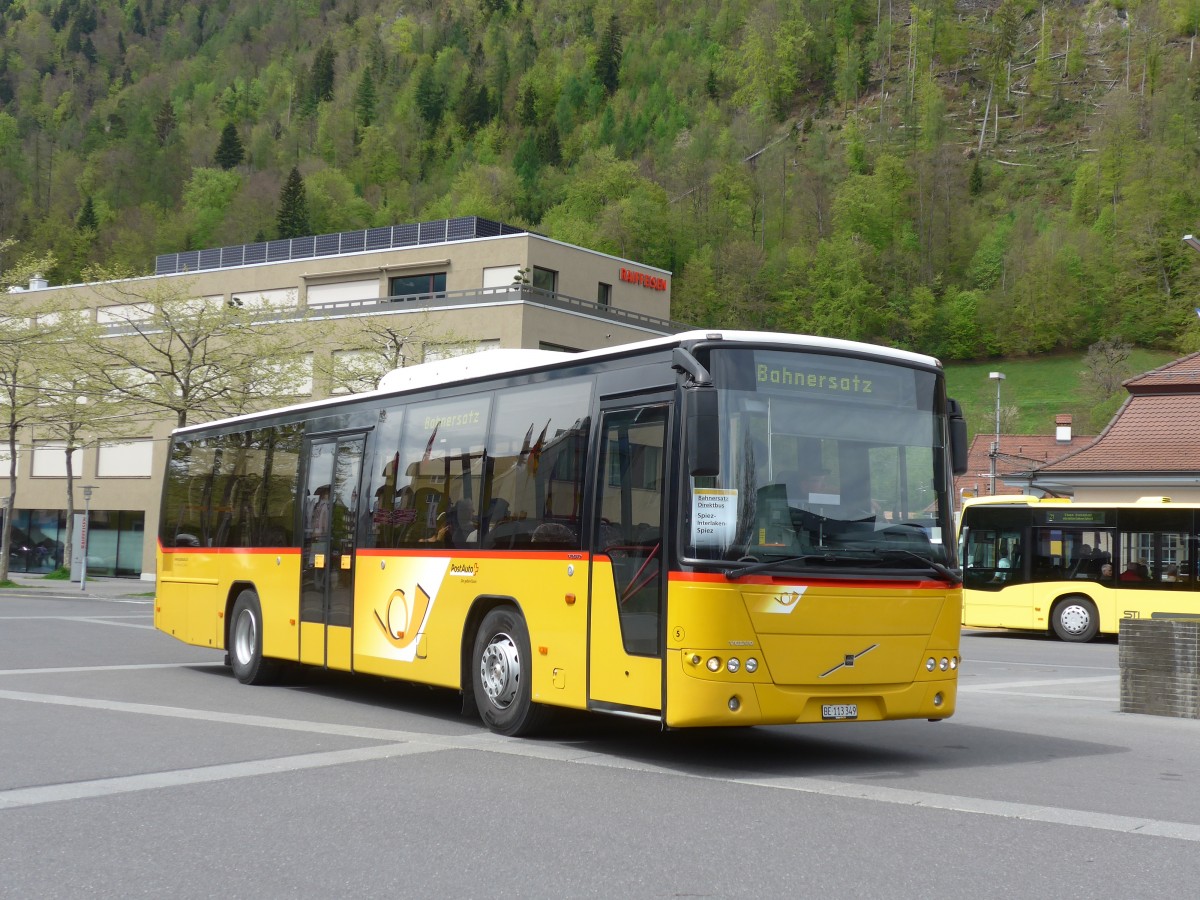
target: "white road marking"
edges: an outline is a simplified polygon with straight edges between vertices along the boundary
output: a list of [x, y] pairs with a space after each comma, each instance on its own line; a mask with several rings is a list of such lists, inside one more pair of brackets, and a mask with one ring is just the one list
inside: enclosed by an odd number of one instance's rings
[[9, 790], [0, 793], [0, 811], [57, 802], [103, 797], [138, 791], [185, 786], [248, 777], [252, 777], [389, 758], [415, 753], [431, 752], [440, 749], [431, 745], [423, 746], [387, 744], [378, 746], [187, 769]]
[[960, 678], [959, 685], [959, 692], [976, 693], [984, 693], [995, 692], [1004, 693], [1011, 692], [1015, 689], [1028, 688], [1051, 687], [1072, 684], [1093, 684], [1098, 685], [1107, 684], [1118, 685], [1120, 680], [1118, 675], [1099, 676], [1007, 682], [983, 685], [974, 685], [964, 684]]
[[0, 670], [0, 675], [59, 674], [91, 672], [123, 671], [149, 669], [177, 668], [224, 667], [222, 662], [196, 661], [192, 662], [149, 664], [132, 664], [116, 665], [11, 669]]
[[[0, 691], [0, 700], [41, 703], [319, 734], [344, 736], [386, 742], [379, 746], [124, 777], [0, 791], [0, 810], [109, 795], [390, 758], [417, 753], [450, 750], [470, 750], [678, 776], [674, 769], [565, 747], [527, 742], [487, 733], [453, 737], [385, 729], [104, 700], [14, 691]], [[804, 777], [760, 777], [721, 778], [728, 783], [833, 797], [1076, 827], [1102, 831], [1170, 838], [1200, 843], [1200, 824], [1095, 812]], [[687, 774], [683, 777], [708, 778], [712, 776]]]

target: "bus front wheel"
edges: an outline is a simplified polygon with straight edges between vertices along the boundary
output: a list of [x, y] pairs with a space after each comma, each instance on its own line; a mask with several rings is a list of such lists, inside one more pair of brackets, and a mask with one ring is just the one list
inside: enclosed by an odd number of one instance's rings
[[1063, 599], [1056, 604], [1052, 613], [1052, 627], [1055, 634], [1063, 641], [1076, 642], [1086, 642], [1092, 640], [1099, 632], [1099, 618], [1095, 604], [1088, 598], [1080, 596], [1071, 596]]
[[233, 607], [231, 618], [228, 644], [230, 664], [234, 675], [240, 683], [255, 685], [270, 683], [276, 678], [279, 670], [279, 663], [264, 658], [262, 650], [262, 614], [259, 600], [254, 590], [246, 589], [240, 592]]
[[499, 607], [487, 613], [480, 625], [474, 644], [471, 667], [473, 691], [478, 711], [483, 721], [492, 731], [509, 736], [525, 735], [535, 731], [545, 720], [548, 710], [532, 701], [531, 687], [532, 663], [528, 630], [520, 613], [510, 607]]

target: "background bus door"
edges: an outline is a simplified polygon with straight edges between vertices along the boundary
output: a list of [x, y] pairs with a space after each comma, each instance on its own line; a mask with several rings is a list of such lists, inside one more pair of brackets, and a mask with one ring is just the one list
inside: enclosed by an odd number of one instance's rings
[[662, 709], [663, 623], [666, 581], [664, 499], [667, 491], [665, 461], [671, 406], [665, 401], [649, 406], [602, 409], [592, 544], [588, 707], [660, 717]]
[[351, 630], [357, 519], [365, 438], [361, 435], [345, 435], [337, 437], [313, 439], [309, 443], [304, 514], [300, 588], [300, 661], [345, 670], [351, 669]]

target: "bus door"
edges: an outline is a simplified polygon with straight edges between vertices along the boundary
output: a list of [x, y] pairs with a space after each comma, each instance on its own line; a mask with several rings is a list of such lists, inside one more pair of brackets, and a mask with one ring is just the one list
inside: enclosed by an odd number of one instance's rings
[[964, 623], [972, 626], [1022, 628], [1033, 627], [1032, 599], [1033, 592], [1028, 573], [1029, 561], [1028, 530], [1020, 526], [979, 527], [973, 525], [968, 532], [964, 576]]
[[627, 405], [602, 408], [592, 536], [591, 596], [589, 629], [588, 702], [590, 708], [660, 717], [662, 710], [663, 621], [665, 616], [667, 527], [664, 503], [668, 488], [666, 460], [671, 406], [666, 395], [660, 401], [633, 407]]
[[300, 579], [300, 661], [345, 670], [351, 669], [351, 633], [356, 537], [365, 436], [358, 434], [308, 440], [306, 489], [304, 507], [303, 540]]

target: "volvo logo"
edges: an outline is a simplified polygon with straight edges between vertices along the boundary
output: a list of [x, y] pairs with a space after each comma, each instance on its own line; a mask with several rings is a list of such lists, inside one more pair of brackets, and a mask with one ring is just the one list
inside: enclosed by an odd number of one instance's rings
[[845, 654], [842, 662], [826, 671], [822, 673], [819, 677], [824, 678], [843, 668], [847, 668], [854, 667], [858, 658], [860, 658], [878, 647], [878, 644], [873, 644], [857, 653], [849, 653]]

